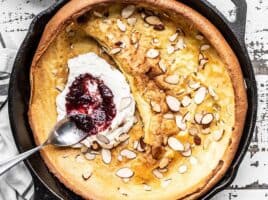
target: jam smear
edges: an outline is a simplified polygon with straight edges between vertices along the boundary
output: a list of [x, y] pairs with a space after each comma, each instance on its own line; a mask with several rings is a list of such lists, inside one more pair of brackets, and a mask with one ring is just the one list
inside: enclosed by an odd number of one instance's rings
[[113, 94], [111, 90], [105, 85], [103, 81], [95, 77], [88, 73], [82, 74], [77, 77], [69, 88], [69, 91], [66, 96], [66, 106], [67, 114], [76, 124], [77, 128], [82, 130], [90, 135], [94, 135], [101, 131], [105, 130], [110, 126], [112, 121], [116, 114], [116, 108], [113, 99]]

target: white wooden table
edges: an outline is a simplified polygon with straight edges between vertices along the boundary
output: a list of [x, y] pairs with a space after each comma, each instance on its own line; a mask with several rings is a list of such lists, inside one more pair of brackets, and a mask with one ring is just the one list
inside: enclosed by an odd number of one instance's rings
[[[258, 91], [259, 103], [257, 123], [256, 129], [250, 146], [244, 160], [241, 165], [237, 176], [233, 183], [230, 187], [216, 195], [213, 199], [220, 200], [224, 199], [233, 200], [253, 200], [251, 199], [259, 200], [268, 199], [268, 0], [247, 0], [248, 7], [246, 33], [246, 43], [254, 68], [258, 85]], [[34, 16], [42, 10], [46, 8], [54, 2], [53, 0], [0, 0], [0, 53], [5, 52], [5, 48], [17, 50], [27, 31], [29, 25]], [[232, 20], [235, 18], [235, 8], [230, 0], [208, 0], [214, 5], [229, 19]], [[6, 89], [0, 88], [0, 104], [6, 94]]]

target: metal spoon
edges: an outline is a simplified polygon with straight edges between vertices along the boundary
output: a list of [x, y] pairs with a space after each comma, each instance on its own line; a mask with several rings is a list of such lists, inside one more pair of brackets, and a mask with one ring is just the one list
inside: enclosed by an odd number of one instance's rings
[[66, 118], [62, 120], [58, 121], [50, 133], [48, 138], [43, 144], [25, 152], [8, 159], [6, 161], [0, 162], [0, 176], [14, 166], [34, 153], [38, 151], [48, 144], [51, 144], [60, 147], [65, 147], [73, 145], [78, 143], [88, 136], [88, 134], [84, 132], [77, 129], [75, 123], [68, 118]]

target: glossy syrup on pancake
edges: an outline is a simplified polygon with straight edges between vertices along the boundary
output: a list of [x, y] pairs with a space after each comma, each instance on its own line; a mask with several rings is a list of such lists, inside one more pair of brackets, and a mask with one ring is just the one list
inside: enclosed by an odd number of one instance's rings
[[[88, 73], [79, 75], [69, 88], [69, 92], [66, 96], [66, 106], [67, 114], [71, 116], [70, 118], [75, 122], [78, 128], [84, 131], [89, 133], [89, 135], [94, 135], [101, 131], [105, 130], [110, 126], [112, 121], [116, 114], [116, 110], [115, 105], [113, 99], [113, 94], [111, 90], [105, 85], [103, 81], [95, 77]], [[81, 114], [83, 115], [76, 115]]]

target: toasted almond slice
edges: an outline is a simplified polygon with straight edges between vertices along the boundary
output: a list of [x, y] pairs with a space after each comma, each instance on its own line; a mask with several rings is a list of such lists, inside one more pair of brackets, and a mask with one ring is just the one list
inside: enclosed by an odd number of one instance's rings
[[204, 38], [204, 36], [203, 36], [199, 34], [195, 36], [197, 40], [203, 40]]
[[127, 19], [127, 23], [131, 26], [134, 26], [136, 24], [137, 20], [137, 18], [133, 17]]
[[203, 115], [200, 113], [196, 113], [194, 117], [194, 119], [197, 124], [201, 124], [201, 119], [202, 121]]
[[182, 115], [178, 114], [179, 115], [176, 115], [175, 119], [177, 127], [181, 129], [182, 131], [186, 130], [187, 127], [185, 121], [184, 123]]
[[96, 158], [96, 154], [88, 153], [87, 153], [84, 155], [87, 160], [94, 160]]
[[176, 151], [184, 151], [184, 146], [177, 138], [173, 137], [169, 137], [168, 140], [168, 144], [170, 148]]
[[121, 178], [131, 178], [134, 174], [134, 173], [130, 168], [126, 167], [122, 168], [121, 167], [118, 171], [117, 169], [116, 175]]
[[129, 138], [129, 134], [127, 133], [121, 133], [118, 138], [119, 141], [122, 142], [127, 141]]
[[153, 111], [158, 112], [158, 113], [161, 112], [161, 108], [160, 104], [156, 103], [158, 102], [152, 101], [151, 102], [151, 106]]
[[142, 184], [144, 185], [144, 190], [147, 191], [151, 191], [152, 189], [152, 187], [146, 184]]
[[203, 51], [208, 50], [210, 47], [211, 46], [207, 44], [203, 44], [202, 46], [201, 44], [200, 50]]
[[125, 109], [131, 104], [131, 99], [132, 101], [131, 97], [123, 97], [120, 102], [119, 106], [119, 110], [121, 111]]
[[163, 118], [166, 119], [174, 119], [174, 115], [171, 113], [167, 113], [163, 115]]
[[163, 180], [161, 183], [161, 185], [164, 189], [165, 188], [170, 184], [172, 179], [165, 179], [167, 180]]
[[184, 164], [180, 166], [178, 171], [179, 171], [180, 174], [182, 174], [186, 173], [188, 168], [187, 165]]
[[92, 175], [92, 169], [88, 169], [86, 170], [82, 173], [82, 177], [84, 180], [88, 180]]
[[186, 149], [182, 152], [180, 153], [185, 157], [190, 157], [192, 153], [191, 146], [191, 144], [187, 142], [187, 143], [184, 144], [184, 149]]
[[170, 161], [169, 158], [165, 157], [161, 159], [159, 163], [159, 168], [162, 169], [167, 167]]
[[145, 21], [146, 22], [151, 25], [157, 25], [162, 24], [161, 19], [160, 21], [159, 17], [151, 15], [151, 16], [144, 17], [146, 18], [144, 19]]
[[167, 47], [167, 52], [168, 54], [172, 54], [175, 50], [175, 47], [170, 44], [168, 44]]
[[112, 55], [114, 55], [120, 52], [122, 50], [120, 49], [122, 48], [119, 47], [111, 49], [111, 51], [109, 53]]
[[205, 65], [208, 63], [208, 59], [204, 58], [204, 59], [199, 60], [199, 68], [204, 69]]
[[179, 37], [178, 41], [175, 46], [175, 50], [181, 50], [185, 48], [186, 46], [184, 42], [184, 39], [181, 37]]
[[201, 124], [205, 125], [209, 124], [213, 121], [214, 117], [212, 113], [207, 113], [205, 114], [204, 114], [201, 120]]
[[180, 101], [175, 97], [169, 95], [167, 96], [166, 97], [166, 102], [168, 106], [171, 111], [178, 112], [180, 108]]
[[140, 141], [135, 140], [133, 143], [133, 149], [137, 150], [136, 149], [138, 148], [139, 142]]
[[125, 7], [124, 7], [121, 12], [121, 16], [126, 19], [127, 18], [129, 18], [135, 11], [135, 6], [133, 5], [129, 5]]
[[146, 54], [146, 57], [151, 58], [157, 58], [159, 55], [159, 51], [155, 49], [149, 49]]
[[121, 161], [119, 162], [123, 161], [123, 157], [119, 154], [117, 157], [118, 161]]
[[137, 156], [135, 152], [132, 151], [127, 149], [123, 149], [120, 153], [120, 155], [129, 159], [133, 159], [137, 157], [135, 156]]
[[97, 11], [93, 11], [93, 15], [97, 17], [102, 18], [103, 16], [103, 14]]
[[189, 106], [191, 103], [192, 99], [187, 95], [186, 97], [185, 95], [181, 101], [182, 105], [185, 107]]
[[200, 52], [198, 58], [198, 60], [204, 59], [205, 57], [202, 52]]
[[179, 79], [178, 75], [174, 74], [175, 75], [170, 75], [165, 78], [165, 82], [169, 83], [170, 84], [174, 84], [174, 85], [179, 83]]
[[188, 85], [191, 89], [195, 90], [199, 88], [200, 88], [200, 83], [198, 82], [192, 82], [194, 83], [189, 83]]
[[117, 19], [117, 25], [119, 29], [123, 32], [127, 31], [126, 30], [126, 25], [119, 19]]
[[189, 159], [189, 160], [192, 165], [196, 165], [198, 162], [198, 160], [193, 156], [192, 155]]
[[194, 99], [194, 100], [196, 104], [201, 104], [204, 100], [206, 96], [207, 92], [207, 89], [204, 87], [200, 87], [195, 94]]
[[161, 179], [164, 177], [163, 175], [158, 169], [154, 169], [152, 172], [156, 178]]
[[172, 42], [173, 42], [177, 39], [178, 35], [178, 33], [176, 33], [174, 34], [169, 37], [169, 41]]
[[222, 130], [215, 130], [213, 133], [213, 139], [216, 141], [220, 141], [223, 136], [224, 132], [224, 130], [220, 129]]
[[110, 142], [110, 140], [105, 136], [101, 134], [97, 134], [96, 136], [97, 140], [105, 144], [109, 144]]
[[208, 90], [209, 94], [213, 97], [216, 97], [217, 95], [214, 89], [210, 86], [209, 85]]
[[192, 117], [190, 112], [189, 111], [185, 113], [183, 117], [183, 121], [188, 122], [186, 121], [191, 121]]
[[112, 159], [111, 152], [109, 149], [102, 149], [101, 151], [102, 159], [105, 164], [109, 164], [110, 163]]
[[167, 67], [164, 61], [164, 60], [161, 59], [158, 64], [160, 68], [163, 72], [166, 72], [167, 71]]
[[188, 130], [190, 135], [194, 136], [198, 134], [199, 132], [197, 128], [193, 126], [188, 129], [190, 130]]

